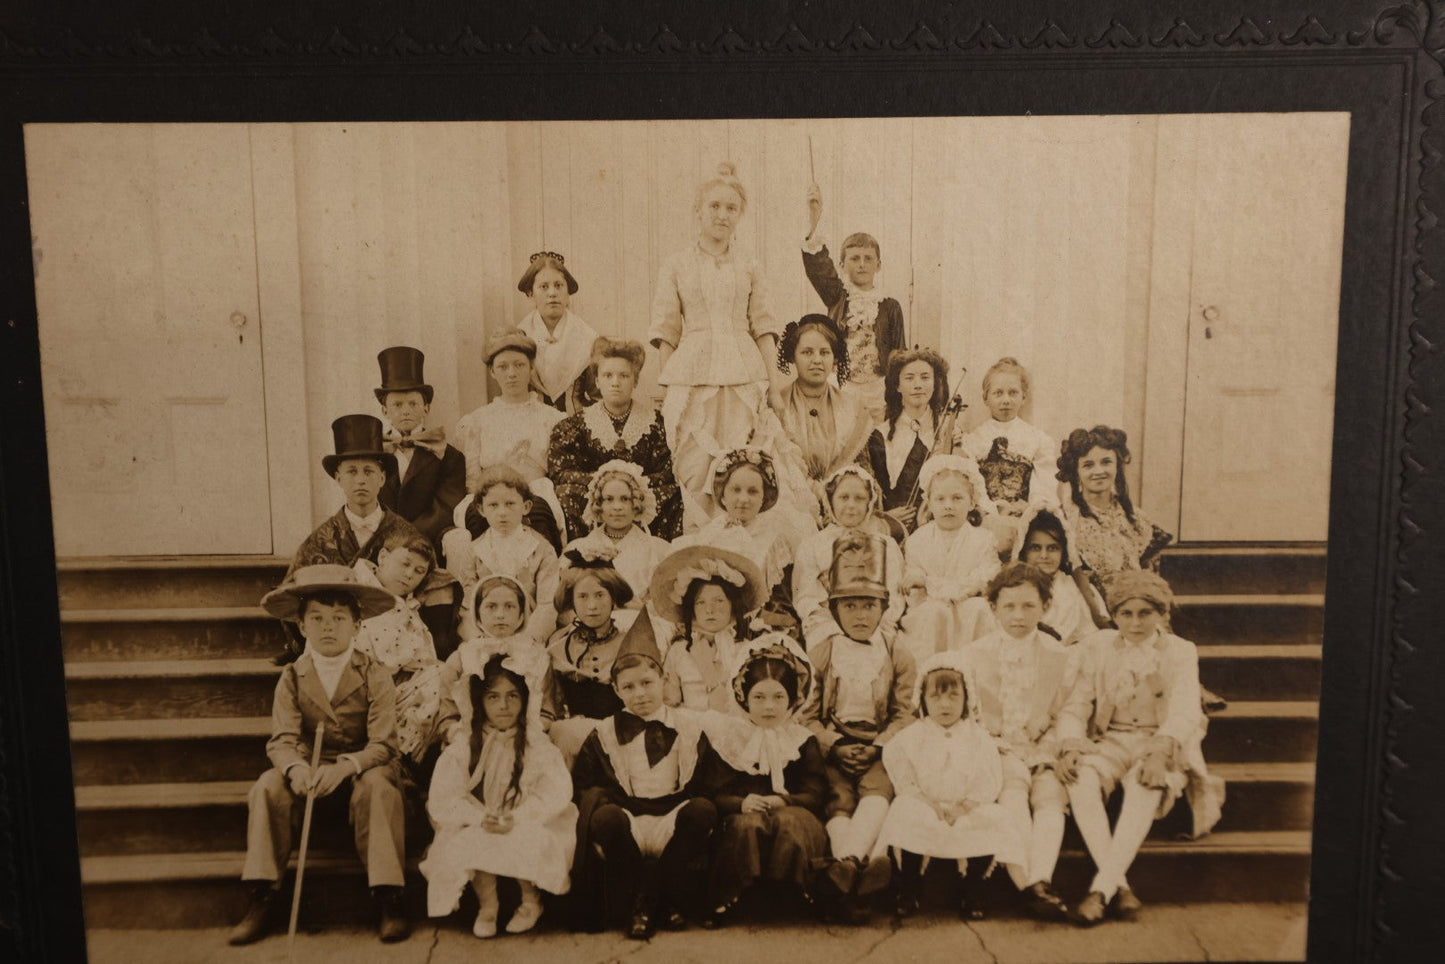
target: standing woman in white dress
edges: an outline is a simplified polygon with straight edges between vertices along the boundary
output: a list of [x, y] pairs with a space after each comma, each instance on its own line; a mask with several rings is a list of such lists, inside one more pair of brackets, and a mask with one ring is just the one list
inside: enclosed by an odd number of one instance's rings
[[798, 452], [789, 443], [773, 410], [782, 406], [783, 375], [767, 362], [775, 357], [781, 328], [765, 307], [761, 273], [755, 264], [733, 250], [733, 235], [747, 207], [747, 194], [730, 163], [721, 163], [716, 175], [699, 186], [694, 212], [698, 229], [697, 241], [663, 263], [655, 290], [648, 340], [659, 356], [658, 383], [666, 389], [662, 409], [675, 474], [683, 493], [685, 531], [697, 529], [717, 512], [708, 469], [717, 455], [748, 445], [779, 454], [785, 447], [791, 456], [778, 466], [786, 501], [816, 517], [817, 508]]

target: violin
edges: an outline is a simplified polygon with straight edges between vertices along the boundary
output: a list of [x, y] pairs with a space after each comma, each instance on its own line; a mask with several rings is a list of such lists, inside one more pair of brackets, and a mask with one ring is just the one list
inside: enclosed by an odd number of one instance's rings
[[[955, 392], [945, 407], [936, 426], [934, 442], [930, 449], [928, 457], [951, 454], [953, 450], [955, 429], [958, 417], [968, 406], [964, 401], [961, 392]], [[921, 505], [923, 495], [919, 480], [915, 478], [908, 497], [903, 506], [917, 520], [917, 512]], [[959, 368], [958, 383], [962, 382], [967, 369]]]

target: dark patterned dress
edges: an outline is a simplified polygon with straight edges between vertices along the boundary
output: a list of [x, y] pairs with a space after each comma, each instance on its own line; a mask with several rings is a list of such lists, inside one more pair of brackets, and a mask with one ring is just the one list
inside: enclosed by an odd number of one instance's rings
[[613, 418], [599, 402], [563, 419], [553, 428], [547, 454], [547, 476], [552, 480], [565, 516], [569, 537], [576, 538], [588, 533], [589, 527], [583, 519], [588, 486], [594, 473], [608, 460], [619, 459], [634, 463], [641, 467], [657, 500], [658, 512], [648, 528], [653, 535], [670, 541], [682, 534], [682, 500], [675, 477], [661, 413], [636, 405], [621, 419]]

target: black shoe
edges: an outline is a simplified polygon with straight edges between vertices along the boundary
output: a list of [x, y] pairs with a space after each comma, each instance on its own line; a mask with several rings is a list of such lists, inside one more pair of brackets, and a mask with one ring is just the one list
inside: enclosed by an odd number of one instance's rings
[[675, 908], [671, 908], [663, 912], [661, 916], [660, 927], [665, 930], [674, 931], [684, 930], [688, 925], [687, 919], [683, 913]]
[[827, 860], [817, 877], [818, 887], [830, 897], [842, 898], [852, 894], [858, 885], [860, 865], [856, 859], [850, 858]]
[[899, 918], [906, 918], [911, 916], [919, 910], [920, 904], [920, 899], [914, 888], [900, 889], [895, 898], [895, 916]]
[[1203, 709], [1207, 712], [1218, 712], [1227, 708], [1228, 704], [1227, 700], [1221, 696], [1206, 688], [1201, 687], [1201, 700]]
[[1104, 919], [1106, 903], [1101, 892], [1097, 891], [1090, 891], [1080, 903], [1074, 907], [1072, 917], [1073, 921], [1081, 926], [1092, 927]]
[[888, 857], [881, 855], [875, 855], [862, 863], [855, 890], [859, 896], [866, 896], [885, 889], [890, 881], [892, 872], [892, 862]]
[[1127, 921], [1133, 921], [1137, 919], [1142, 907], [1142, 903], [1132, 890], [1126, 887], [1120, 887], [1117, 891], [1114, 898], [1108, 904], [1106, 910], [1107, 915], [1116, 919]]
[[248, 945], [266, 936], [272, 910], [278, 901], [279, 890], [269, 882], [262, 882], [253, 887], [246, 912], [241, 921], [237, 923], [228, 936], [228, 944], [235, 946]]
[[380, 908], [379, 936], [381, 941], [388, 943], [398, 942], [406, 939], [410, 933], [410, 926], [406, 916], [402, 898], [402, 888], [395, 886], [373, 888]]
[[843, 922], [850, 926], [863, 926], [869, 923], [870, 911], [866, 901], [856, 896], [851, 895], [842, 899], [840, 905]]
[[1027, 913], [1035, 919], [1049, 921], [1065, 921], [1069, 919], [1069, 908], [1049, 882], [1039, 881], [1021, 891]]
[[656, 930], [650, 915], [644, 907], [638, 906], [633, 913], [625, 935], [630, 939], [637, 940], [648, 940]]

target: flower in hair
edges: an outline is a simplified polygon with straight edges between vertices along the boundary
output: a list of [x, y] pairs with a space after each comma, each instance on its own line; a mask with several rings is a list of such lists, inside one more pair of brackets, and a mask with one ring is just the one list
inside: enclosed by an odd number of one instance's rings
[[687, 567], [679, 571], [675, 579], [671, 595], [674, 603], [680, 607], [690, 583], [699, 580], [709, 580], [717, 577], [738, 588], [742, 588], [746, 582], [745, 576], [738, 570], [719, 560], [713, 559], [701, 559], [693, 566]]

